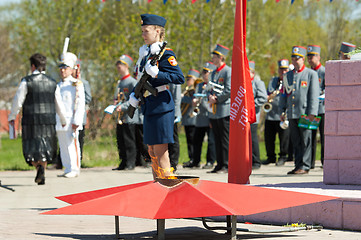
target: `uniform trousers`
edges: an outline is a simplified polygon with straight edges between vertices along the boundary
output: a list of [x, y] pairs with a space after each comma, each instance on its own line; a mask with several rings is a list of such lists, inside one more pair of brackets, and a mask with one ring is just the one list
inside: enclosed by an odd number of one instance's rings
[[311, 167], [312, 149], [312, 130], [307, 129], [298, 127], [298, 119], [290, 119], [289, 122], [290, 133], [295, 156], [295, 168], [296, 170], [301, 169], [308, 171]]
[[265, 129], [264, 133], [266, 150], [267, 154], [267, 160], [271, 163], [275, 163], [276, 161], [275, 146], [276, 134], [278, 133], [280, 148], [279, 159], [283, 158], [286, 162], [289, 149], [289, 129], [282, 129], [280, 126], [280, 121], [269, 120], [265, 120]]
[[[319, 127], [320, 136], [321, 144], [321, 162], [323, 165], [324, 155], [324, 118], [325, 114], [320, 114], [321, 119]], [[316, 130], [312, 130], [312, 157], [311, 168], [313, 169], [315, 166], [316, 155], [317, 147], [317, 128]]]
[[208, 137], [207, 158], [207, 163], [214, 164], [216, 157], [216, 150], [214, 136], [212, 129], [209, 127], [195, 127], [194, 146], [193, 163], [194, 165], [198, 165], [200, 163], [201, 159], [202, 147], [205, 135], [206, 133]]
[[251, 125], [251, 129], [252, 147], [252, 166], [259, 166], [261, 165], [260, 156], [259, 148], [258, 133], [257, 134], [258, 127], [258, 123], [254, 123], [252, 124]]
[[177, 167], [179, 160], [180, 148], [179, 144], [178, 129], [178, 123], [174, 123], [174, 127], [173, 132], [174, 143], [169, 143], [168, 145], [168, 149], [170, 161], [171, 167], [173, 167], [175, 171], [176, 169], [177, 171]]
[[193, 152], [194, 144], [193, 146], [194, 141], [195, 127], [194, 125], [192, 126], [184, 126], [185, 130], [186, 137], [189, 161], [193, 161]]
[[80, 156], [81, 154], [80, 160], [84, 159], [83, 158], [83, 148], [84, 144], [85, 130], [85, 125], [83, 125], [83, 129], [81, 130], [79, 130], [79, 138], [80, 152]]
[[135, 128], [136, 150], [137, 148], [136, 153], [136, 166], [146, 166], [146, 161], [151, 161], [150, 158], [146, 144], [144, 144], [143, 137], [143, 125], [141, 124], [136, 124]]
[[219, 170], [223, 167], [228, 168], [228, 160], [229, 138], [229, 126], [230, 116], [218, 119], [210, 119], [214, 136], [216, 148], [216, 155], [217, 165], [214, 170]]
[[77, 130], [75, 139], [72, 134], [74, 130], [70, 129], [66, 131], [57, 131], [57, 134], [59, 142], [60, 154], [63, 167], [65, 168], [64, 173], [66, 174], [70, 172], [75, 172], [79, 174], [80, 172], [80, 153], [79, 134]]
[[119, 158], [122, 159], [120, 164], [119, 167], [124, 169], [126, 167], [131, 169], [135, 167], [136, 157], [136, 142], [135, 131], [136, 125], [134, 124], [129, 124], [126, 123], [122, 124], [117, 124], [116, 132], [117, 136], [117, 144], [118, 148]]

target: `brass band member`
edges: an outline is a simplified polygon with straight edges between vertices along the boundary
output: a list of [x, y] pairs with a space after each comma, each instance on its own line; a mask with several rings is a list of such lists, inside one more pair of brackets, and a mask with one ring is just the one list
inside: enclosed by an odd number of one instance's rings
[[115, 93], [115, 104], [121, 104], [115, 109], [118, 113], [117, 118], [117, 125], [116, 130], [117, 142], [119, 157], [121, 161], [118, 167], [112, 170], [133, 170], [135, 167], [137, 153], [136, 144], [136, 122], [138, 119], [138, 109], [136, 112], [134, 117], [130, 118], [127, 113], [129, 102], [127, 101], [132, 90], [135, 86], [137, 82], [134, 78], [130, 76], [129, 69], [132, 65], [133, 61], [131, 57], [127, 55], [123, 55], [116, 61], [116, 67], [118, 72], [120, 76]]
[[259, 169], [261, 166], [259, 147], [258, 136], [258, 124], [260, 119], [261, 109], [264, 104], [267, 100], [267, 94], [264, 82], [260, 79], [259, 75], [255, 73], [255, 62], [253, 61], [249, 61], [250, 75], [252, 83], [253, 92], [255, 105], [256, 115], [256, 122], [251, 124], [252, 149], [252, 169]]
[[[319, 83], [317, 73], [310, 69], [305, 67], [304, 63], [307, 52], [306, 48], [301, 46], [294, 46], [292, 49], [292, 63], [295, 67], [293, 71], [289, 71], [284, 75], [283, 86], [286, 96], [280, 99], [280, 112], [287, 111], [287, 115], [289, 122], [290, 133], [295, 156], [295, 168], [287, 174], [307, 174], [311, 166], [312, 151], [311, 146], [311, 138], [312, 134], [311, 130], [299, 127], [298, 126], [298, 121], [302, 114], [308, 115], [309, 120], [313, 121], [315, 116], [318, 114], [319, 96]], [[285, 120], [283, 116], [281, 116], [281, 121]]]
[[[210, 111], [212, 111], [209, 106], [208, 100], [206, 96], [206, 90], [207, 85], [209, 80], [209, 76], [212, 71], [216, 69], [216, 67], [212, 62], [207, 62], [203, 67], [202, 73], [202, 77], [203, 81], [197, 85], [195, 90], [195, 94], [193, 98], [193, 103], [194, 111], [197, 109], [196, 116], [193, 117], [196, 119], [195, 125], [194, 144], [193, 165], [186, 166], [191, 168], [200, 166], [201, 159], [202, 147], [205, 135], [207, 134], [208, 138], [208, 142], [207, 153], [206, 157], [207, 161], [206, 165], [203, 166], [203, 169], [212, 169], [214, 163], [216, 159], [216, 153], [214, 135], [212, 130], [210, 127], [210, 122], [208, 116]], [[198, 94], [202, 94], [199, 97], [195, 95]], [[202, 96], [204, 94], [205, 96]]]
[[[325, 67], [321, 63], [320, 59], [321, 47], [317, 45], [309, 45], [307, 49], [307, 54], [308, 62], [313, 70], [317, 71], [319, 81], [320, 91], [318, 115], [321, 117], [319, 128], [321, 144], [321, 162], [323, 165], [324, 155], [324, 128], [325, 106], [324, 96], [325, 92]], [[317, 146], [317, 129], [312, 131], [312, 157], [311, 168], [312, 170], [315, 166], [316, 154]]]
[[217, 165], [210, 173], [224, 172], [228, 172], [228, 162], [229, 128], [230, 115], [231, 73], [231, 68], [225, 64], [227, 54], [228, 56], [229, 49], [226, 47], [218, 44], [212, 53], [212, 60], [213, 64], [218, 68], [212, 72], [210, 78], [210, 83], [212, 82], [217, 84], [223, 87], [221, 91], [210, 92], [208, 97], [210, 104], [216, 105], [215, 111], [209, 114], [211, 125], [214, 132], [215, 139], [216, 145]]
[[[278, 76], [273, 77], [269, 83], [267, 90], [268, 96], [268, 102], [272, 106], [271, 110], [267, 113], [265, 123], [265, 129], [264, 133], [266, 150], [267, 154], [267, 160], [261, 164], [277, 163], [275, 164], [278, 166], [284, 165], [288, 158], [287, 156], [289, 149], [289, 128], [283, 129], [280, 126], [280, 120], [279, 101], [282, 96], [282, 87], [283, 75], [288, 72], [289, 64], [289, 60], [285, 59], [278, 60]], [[277, 133], [279, 140], [279, 148], [280, 150], [278, 160], [276, 159], [275, 146], [275, 142]], [[272, 101], [269, 100], [272, 96]]]
[[186, 77], [186, 85], [187, 83], [186, 89], [183, 94], [181, 102], [182, 118], [182, 124], [184, 127], [186, 136], [188, 153], [189, 160], [183, 164], [183, 167], [188, 167], [192, 165], [193, 163], [193, 144], [195, 129], [195, 123], [196, 119], [192, 115], [193, 109], [192, 105], [193, 95], [195, 91], [195, 86], [194, 86], [197, 79], [199, 79], [200, 74], [199, 71], [198, 71], [194, 69], [190, 69]]
[[342, 42], [339, 52], [339, 59], [342, 60], [350, 60], [350, 56], [346, 53], [349, 53], [356, 49], [356, 45], [352, 44], [353, 43]]

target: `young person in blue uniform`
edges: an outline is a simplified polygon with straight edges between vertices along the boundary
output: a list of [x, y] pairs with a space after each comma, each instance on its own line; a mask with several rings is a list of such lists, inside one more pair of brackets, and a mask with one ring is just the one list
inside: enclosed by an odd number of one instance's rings
[[[164, 40], [166, 19], [160, 16], [149, 14], [141, 14], [142, 24], [142, 34], [145, 44], [139, 50], [139, 58], [137, 64], [137, 78], [140, 79], [145, 72], [151, 76], [149, 83], [158, 90], [157, 96], [151, 95], [145, 97], [144, 102], [141, 106], [144, 117], [143, 129], [144, 131], [144, 143], [148, 145], [149, 152], [152, 159], [153, 177], [167, 177], [172, 175], [168, 150], [168, 144], [174, 142], [173, 135], [173, 131], [175, 115], [175, 105], [171, 94], [167, 87], [169, 83], [178, 84], [184, 84], [184, 79], [183, 74], [179, 66], [174, 53], [171, 49], [166, 49], [163, 53], [158, 63], [154, 66], [150, 64], [150, 57], [155, 54], [159, 54]], [[131, 93], [129, 102], [134, 107], [138, 107], [140, 100]], [[160, 169], [160, 173], [155, 172]]]

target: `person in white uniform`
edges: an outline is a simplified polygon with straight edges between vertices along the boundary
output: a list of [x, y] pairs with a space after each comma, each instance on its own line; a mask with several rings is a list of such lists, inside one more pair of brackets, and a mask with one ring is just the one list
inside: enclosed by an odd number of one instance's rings
[[81, 80], [73, 78], [72, 74], [76, 65], [77, 58], [75, 54], [68, 52], [63, 54], [61, 62], [59, 66], [62, 81], [58, 83], [63, 102], [65, 106], [65, 116], [67, 123], [65, 127], [61, 126], [58, 116], [57, 117], [57, 123], [56, 127], [58, 138], [62, 163], [64, 167], [64, 174], [58, 176], [70, 178], [79, 176], [80, 172], [80, 155], [79, 132], [83, 127], [83, 120], [85, 109], [85, 101], [84, 86]]

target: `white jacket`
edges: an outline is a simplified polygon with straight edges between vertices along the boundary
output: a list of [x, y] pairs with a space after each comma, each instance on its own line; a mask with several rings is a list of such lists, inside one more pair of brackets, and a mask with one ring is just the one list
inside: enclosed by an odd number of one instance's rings
[[84, 86], [81, 81], [76, 79], [71, 76], [69, 76], [62, 81], [58, 83], [59, 88], [63, 103], [64, 103], [65, 109], [66, 126], [62, 128], [59, 116], [57, 115], [57, 120], [56, 131], [67, 131], [72, 129], [72, 124], [79, 126], [77, 130], [82, 130], [84, 113], [85, 111], [85, 101]]

